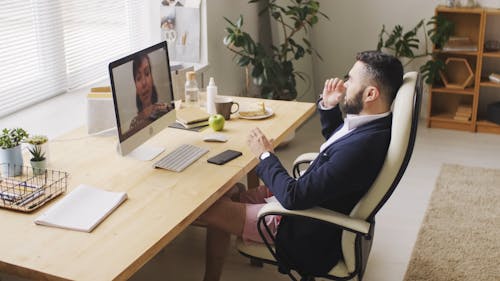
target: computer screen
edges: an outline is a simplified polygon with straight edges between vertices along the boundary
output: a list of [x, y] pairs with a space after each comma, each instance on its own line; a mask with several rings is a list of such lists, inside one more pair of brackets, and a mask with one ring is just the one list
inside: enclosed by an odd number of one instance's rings
[[117, 127], [119, 142], [119, 152], [123, 155], [127, 155], [157, 133], [175, 121], [175, 116], [173, 92], [167, 45], [165, 41], [152, 46], [109, 63], [109, 69]]

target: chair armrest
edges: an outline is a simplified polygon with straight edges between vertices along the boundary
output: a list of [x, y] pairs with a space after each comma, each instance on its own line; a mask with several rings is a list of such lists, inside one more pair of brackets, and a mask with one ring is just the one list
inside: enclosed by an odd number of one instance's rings
[[319, 153], [305, 153], [300, 155], [294, 160], [293, 165], [293, 166], [304, 163], [309, 163], [315, 159]]
[[369, 235], [370, 229], [370, 223], [360, 219], [353, 218], [344, 214], [333, 211], [320, 207], [316, 207], [305, 210], [290, 210], [286, 209], [278, 202], [271, 202], [262, 207], [258, 214], [259, 218], [264, 216], [271, 215], [294, 216], [298, 216], [307, 217], [330, 223], [335, 225], [345, 230], [364, 235]]
[[301, 176], [302, 172], [300, 168], [302, 164], [305, 164], [309, 165], [311, 161], [312, 161], [316, 158], [319, 153], [305, 153], [300, 155], [294, 160], [293, 165], [293, 170], [292, 168], [294, 178], [297, 178]]

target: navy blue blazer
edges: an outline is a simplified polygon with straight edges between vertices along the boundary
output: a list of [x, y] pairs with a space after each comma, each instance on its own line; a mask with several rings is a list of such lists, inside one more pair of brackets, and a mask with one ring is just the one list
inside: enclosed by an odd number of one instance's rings
[[[304, 174], [298, 180], [291, 177], [275, 155], [270, 156], [259, 163], [256, 169], [259, 176], [272, 192], [280, 203], [287, 209], [298, 210], [318, 206], [346, 214], [348, 214], [373, 183], [383, 164], [390, 141], [392, 114], [363, 125], [339, 139], [324, 150], [313, 162]], [[279, 225], [276, 240], [277, 255], [284, 261], [280, 265], [280, 271], [284, 273], [290, 268], [298, 270], [302, 273], [325, 274], [336, 264], [341, 257], [341, 230], [331, 225], [311, 219], [296, 217], [283, 217]], [[344, 123], [340, 111], [337, 107], [330, 110], [319, 110], [323, 136], [327, 139]]]

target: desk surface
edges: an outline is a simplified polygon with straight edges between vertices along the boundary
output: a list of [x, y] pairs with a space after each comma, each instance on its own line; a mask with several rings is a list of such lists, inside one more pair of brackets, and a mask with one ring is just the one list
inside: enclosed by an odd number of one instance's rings
[[[269, 137], [275, 139], [274, 145], [279, 144], [287, 134], [295, 129], [314, 113], [315, 105], [311, 103], [265, 100], [266, 106], [270, 106], [276, 114], [272, 118], [260, 120], [246, 120], [234, 118], [226, 122], [224, 132], [230, 139], [225, 143], [208, 143], [202, 141], [203, 135], [213, 132], [210, 128], [197, 132], [167, 128], [146, 143], [167, 148], [164, 155], [183, 143], [188, 143], [209, 148], [209, 152], [181, 173], [152, 168], [152, 161], [145, 162], [118, 155], [115, 151], [116, 137], [87, 137], [85, 128], [78, 129], [57, 140], [50, 143], [50, 168], [69, 172], [68, 192], [79, 184], [83, 183], [109, 190], [128, 192], [128, 200], [117, 209], [91, 233], [85, 233], [35, 225], [33, 222], [52, 202], [31, 214], [26, 214], [0, 209], [2, 236], [0, 240], [0, 271], [35, 279], [106, 280], [127, 279], [171, 241], [232, 186], [254, 168], [258, 162], [246, 145], [246, 138], [249, 130], [257, 126]], [[207, 163], [206, 159], [226, 149], [241, 150], [244, 155], [222, 166]], [[250, 101], [254, 99], [234, 98], [241, 102]], [[61, 196], [51, 201], [58, 201]]]

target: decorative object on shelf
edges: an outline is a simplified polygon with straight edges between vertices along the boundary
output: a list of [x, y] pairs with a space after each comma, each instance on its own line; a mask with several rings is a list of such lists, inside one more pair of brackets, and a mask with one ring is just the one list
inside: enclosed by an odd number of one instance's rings
[[[439, 71], [444, 69], [444, 62], [437, 57], [429, 48], [428, 39], [439, 49], [443, 47], [453, 33], [455, 28], [454, 23], [448, 20], [442, 15], [433, 16], [426, 24], [423, 19], [413, 28], [410, 31], [404, 32], [402, 25], [396, 25], [390, 33], [386, 29], [384, 24], [379, 34], [379, 40], [377, 46], [377, 50], [387, 49], [393, 52], [396, 57], [409, 59], [405, 66], [409, 64], [414, 60], [418, 58], [429, 58], [429, 60], [419, 68], [421, 73], [426, 84], [432, 84], [437, 81]], [[424, 51], [418, 54], [414, 53], [420, 49], [420, 41], [418, 34], [420, 29], [423, 30], [425, 41], [425, 47]], [[431, 26], [431, 29], [427, 31], [425, 26]]]
[[462, 6], [469, 8], [475, 8], [480, 6], [476, 0], [467, 0], [465, 4]]
[[500, 83], [500, 74], [495, 73], [491, 73], [488, 77], [491, 82], [496, 83]]
[[500, 101], [498, 102], [496, 102], [488, 104], [487, 109], [487, 116], [488, 120], [497, 124], [500, 125]]
[[14, 128], [10, 129], [4, 128], [0, 136], [0, 164], [4, 163], [3, 164], [0, 170], [0, 173], [4, 176], [16, 176], [20, 175], [22, 171], [21, 166], [23, 165], [23, 161], [21, 149], [21, 142], [30, 135], [22, 128]]
[[471, 85], [474, 81], [474, 73], [467, 59], [463, 58], [450, 57], [446, 59], [445, 66], [444, 70], [440, 71], [439, 74], [446, 88], [456, 88], [463, 89]]
[[319, 1], [311, 0], [288, 0], [284, 6], [276, 0], [250, 0], [249, 3], [258, 3], [266, 7], [258, 14], [265, 17], [268, 12], [284, 33], [282, 42], [277, 46], [271, 45], [266, 51], [266, 46], [257, 42], [246, 32], [242, 31], [243, 19], [241, 15], [234, 23], [225, 17], [230, 26], [226, 28], [227, 34], [224, 39], [224, 43], [229, 50], [236, 54], [238, 65], [248, 69], [249, 65], [254, 66], [251, 70], [251, 75], [254, 84], [261, 87], [261, 97], [269, 99], [292, 100], [297, 97], [296, 82], [295, 75], [306, 81], [306, 75], [294, 70], [293, 61], [299, 60], [306, 54], [314, 54], [321, 59], [319, 54], [305, 37], [297, 38], [297, 32], [308, 32], [319, 20], [320, 16], [329, 19], [326, 15], [319, 11]]
[[456, 1], [454, 0], [446, 0], [446, 6], [449, 7], [455, 7], [456, 5]]
[[478, 48], [476, 43], [472, 42], [472, 41], [469, 37], [451, 36], [450, 37], [443, 47], [442, 50], [446, 52], [468, 51], [474, 52], [478, 51]]
[[493, 52], [500, 51], [500, 41], [496, 40], [487, 40], [484, 45], [484, 49], [489, 52]]

